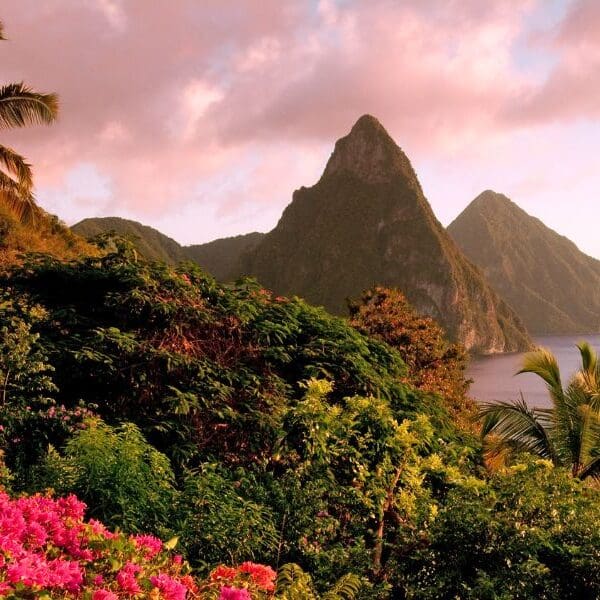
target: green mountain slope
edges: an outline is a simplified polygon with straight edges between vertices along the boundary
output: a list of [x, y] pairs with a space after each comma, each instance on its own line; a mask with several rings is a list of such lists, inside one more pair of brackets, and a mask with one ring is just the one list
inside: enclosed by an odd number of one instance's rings
[[138, 252], [148, 260], [158, 260], [174, 265], [186, 260], [194, 261], [220, 281], [225, 281], [230, 278], [233, 271], [233, 267], [239, 263], [240, 255], [256, 246], [265, 234], [256, 232], [248, 234], [214, 240], [208, 243], [188, 246], [183, 246], [168, 236], [153, 228], [134, 221], [116, 217], [106, 217], [102, 218], [87, 218], [73, 226], [72, 230], [79, 235], [86, 238], [90, 238], [102, 233], [113, 231], [119, 235], [130, 239]]
[[102, 233], [113, 231], [121, 236], [128, 238], [133, 242], [137, 250], [148, 260], [160, 260], [170, 264], [176, 264], [186, 259], [186, 255], [179, 243], [155, 229], [137, 222], [117, 217], [105, 217], [103, 218], [88, 218], [81, 221], [72, 227], [73, 231], [83, 237], [90, 238]]
[[538, 219], [529, 215], [505, 196], [488, 190], [479, 195], [455, 220], [447, 230], [468, 257], [481, 268], [491, 285], [513, 306], [530, 331], [540, 334], [590, 333], [600, 331], [600, 261], [583, 254], [574, 243], [547, 227]]
[[227, 281], [234, 273], [236, 267], [242, 254], [252, 249], [261, 241], [265, 234], [257, 232], [253, 232], [248, 234], [219, 239], [203, 244], [184, 247], [185, 252], [189, 258], [211, 273], [218, 281]]
[[343, 313], [347, 297], [358, 297], [363, 290], [376, 284], [399, 287], [417, 310], [433, 317], [442, 324], [453, 339], [461, 342], [470, 350], [487, 353], [519, 350], [529, 347], [530, 340], [520, 320], [487, 284], [479, 271], [467, 260], [436, 218], [424, 196], [410, 161], [375, 118], [367, 115], [360, 118], [347, 136], [339, 140], [320, 180], [312, 187], [297, 190], [275, 229], [265, 236], [257, 246], [243, 256], [238, 269], [239, 273], [254, 275], [266, 286], [284, 295], [297, 294], [334, 312]]

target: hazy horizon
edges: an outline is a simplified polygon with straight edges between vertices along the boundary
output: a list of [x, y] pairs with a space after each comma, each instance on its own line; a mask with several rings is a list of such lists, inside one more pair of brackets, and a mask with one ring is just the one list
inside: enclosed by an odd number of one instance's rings
[[129, 0], [6, 0], [2, 16], [9, 40], [1, 45], [5, 81], [22, 80], [40, 91], [55, 91], [61, 95], [61, 116], [56, 125], [9, 132], [7, 140], [34, 164], [39, 204], [70, 224], [93, 216], [121, 216], [147, 224], [185, 244], [273, 228], [296, 188], [316, 183], [337, 139], [346, 134], [361, 113], [374, 114], [411, 159], [427, 197], [440, 221], [447, 226], [481, 191], [493, 188], [592, 255], [600, 258], [600, 244], [595, 217], [600, 216], [596, 196], [599, 185], [600, 108], [597, 72], [600, 53], [600, 4], [589, 0], [516, 0], [445, 2], [434, 0], [359, 3], [346, 0], [244, 2], [227, 5], [216, 1], [139, 3]]

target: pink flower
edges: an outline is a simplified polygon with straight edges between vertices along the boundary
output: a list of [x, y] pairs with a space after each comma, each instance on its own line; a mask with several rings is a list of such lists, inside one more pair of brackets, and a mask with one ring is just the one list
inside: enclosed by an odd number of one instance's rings
[[184, 585], [165, 574], [162, 573], [157, 576], [150, 577], [150, 581], [160, 592], [162, 597], [166, 600], [185, 600], [187, 594], [188, 588]]
[[116, 579], [122, 591], [131, 594], [139, 593], [141, 589], [137, 581], [136, 576], [141, 570], [140, 566], [130, 562], [128, 562], [119, 572]]
[[137, 535], [132, 537], [133, 540], [137, 547], [143, 549], [146, 558], [150, 559], [157, 555], [162, 548], [162, 541], [159, 539], [151, 535]]
[[92, 596], [92, 600], [118, 600], [118, 596], [113, 592], [106, 590], [96, 590]]
[[230, 587], [223, 587], [220, 592], [219, 600], [252, 600], [250, 595], [247, 589]]

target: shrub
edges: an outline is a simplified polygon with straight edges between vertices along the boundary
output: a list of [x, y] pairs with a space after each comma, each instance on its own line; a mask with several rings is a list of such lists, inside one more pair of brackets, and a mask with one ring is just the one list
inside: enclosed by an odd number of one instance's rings
[[59, 493], [75, 493], [90, 506], [90, 514], [112, 526], [118, 526], [130, 531], [165, 531], [171, 516], [176, 495], [174, 477], [168, 458], [150, 445], [135, 425], [127, 423], [115, 428], [109, 426], [98, 420], [86, 422], [87, 427], [77, 432], [67, 443], [63, 455], [52, 449], [38, 469], [37, 487], [51, 487]]
[[[12, 499], [4, 492], [0, 492], [0, 598], [38, 598], [42, 600], [76, 598], [87, 600], [116, 600], [120, 598], [146, 598], [157, 600], [183, 600], [194, 598], [206, 600], [257, 600], [277, 597], [288, 600], [318, 597], [312, 593], [312, 582], [301, 570], [290, 566], [283, 569], [280, 590], [276, 590], [276, 572], [268, 566], [247, 562], [235, 567], [219, 566], [205, 579], [194, 579], [182, 557], [171, 552], [177, 543], [176, 538], [166, 543], [151, 535], [129, 535], [111, 532], [100, 521], [84, 520], [85, 504], [72, 495], [57, 499], [39, 495]], [[348, 575], [326, 596], [331, 600], [351, 600], [360, 587], [360, 580]], [[293, 570], [297, 584], [289, 576]]]
[[451, 492], [428, 534], [428, 544], [398, 567], [398, 574], [410, 567], [417, 567], [406, 588], [408, 598], [430, 599], [445, 598], [486, 599], [507, 598], [516, 599], [545, 598], [549, 600], [591, 599], [600, 597], [600, 530], [600, 492], [593, 486], [572, 479], [566, 470], [555, 468], [547, 461], [538, 460], [515, 466], [493, 476], [487, 484], [477, 489], [458, 487]]
[[179, 504], [177, 530], [188, 557], [194, 564], [204, 567], [213, 565], [223, 561], [234, 563], [250, 560], [266, 560], [274, 557], [279, 538], [274, 512], [265, 506], [244, 497], [240, 492], [240, 484], [232, 477], [212, 465], [205, 465], [202, 469], [188, 475], [185, 480]]

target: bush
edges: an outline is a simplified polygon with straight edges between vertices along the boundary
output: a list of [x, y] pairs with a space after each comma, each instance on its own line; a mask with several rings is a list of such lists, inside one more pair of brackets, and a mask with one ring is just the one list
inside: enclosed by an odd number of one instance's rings
[[266, 560], [275, 558], [275, 553], [279, 540], [279, 536], [273, 512], [269, 509], [240, 495], [239, 483], [228, 477], [214, 466], [206, 465], [196, 473], [189, 474], [184, 483], [179, 505], [179, 516], [177, 529], [188, 557], [194, 564], [205, 568], [223, 561], [234, 563], [250, 560]]
[[592, 486], [572, 479], [567, 472], [544, 461], [533, 461], [527, 464], [520, 464], [492, 477], [486, 485], [477, 489], [460, 487], [452, 491], [430, 530], [427, 547], [421, 553], [416, 553], [403, 565], [397, 565], [400, 573], [410, 565], [417, 567], [415, 575], [408, 578], [406, 597], [422, 599], [453, 598], [457, 597], [476, 600], [545, 598], [549, 600], [591, 599], [600, 597], [600, 530], [600, 493]]
[[[129, 535], [111, 532], [99, 520], [84, 521], [85, 504], [72, 495], [58, 499], [42, 496], [23, 497], [13, 500], [5, 492], [0, 492], [0, 596], [6, 598], [38, 598], [42, 600], [74, 598], [89, 600], [116, 600], [120, 598], [142, 597], [157, 600], [185, 600], [189, 598], [208, 600], [257, 600], [277, 597], [286, 600], [316, 598], [310, 578], [292, 564], [282, 569], [279, 585], [276, 591], [276, 572], [268, 566], [247, 562], [235, 567], [219, 566], [205, 579], [195, 579], [181, 556], [171, 554], [178, 540], [173, 539], [166, 543], [150, 535]], [[355, 576], [347, 576], [326, 596], [330, 600], [352, 600], [362, 583]]]
[[68, 442], [62, 455], [52, 449], [38, 469], [37, 486], [53, 488], [59, 493], [75, 493], [89, 505], [91, 516], [101, 520], [112, 526], [121, 527], [128, 531], [140, 532], [151, 531], [165, 532], [170, 521], [176, 496], [173, 473], [168, 458], [147, 443], [139, 429], [134, 424], [123, 424], [115, 429], [95, 419], [86, 423], [86, 428], [77, 432]]

